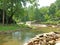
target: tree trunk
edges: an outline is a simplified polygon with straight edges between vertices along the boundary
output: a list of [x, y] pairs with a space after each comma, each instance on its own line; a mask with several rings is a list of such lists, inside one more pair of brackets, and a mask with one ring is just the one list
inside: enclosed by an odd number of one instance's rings
[[12, 20], [13, 14], [9, 17], [8, 21], [8, 25], [9, 24], [13, 23], [13, 18]]
[[4, 21], [5, 17], [4, 19], [5, 15], [4, 10], [3, 11], [3, 18], [2, 22], [4, 26]]
[[2, 20], [3, 26], [5, 22], [5, 12], [6, 6], [5, 8], [6, 5], [5, 0], [3, 0], [3, 14], [2, 18], [3, 16]]

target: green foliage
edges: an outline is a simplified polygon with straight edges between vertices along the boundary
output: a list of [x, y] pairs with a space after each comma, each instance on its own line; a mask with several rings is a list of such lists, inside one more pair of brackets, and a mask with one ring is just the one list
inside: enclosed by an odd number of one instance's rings
[[58, 11], [60, 8], [60, 0], [56, 0], [55, 5], [56, 3], [57, 9]]
[[55, 14], [56, 17], [60, 17], [60, 10], [58, 10]]
[[[44, 22], [53, 23], [56, 22], [54, 21], [59, 22], [60, 18], [60, 13], [59, 15], [60, 11], [60, 0], [56, 0], [56, 2], [51, 4], [52, 5], [48, 7], [46, 6], [47, 7], [38, 8], [39, 5], [38, 4], [36, 0], [0, 0], [0, 9], [4, 10], [6, 13], [6, 23], [9, 23], [10, 21], [13, 22], [10, 20], [13, 20], [17, 22], [23, 21], [24, 22], [31, 20], [29, 21], [37, 20], [41, 20], [39, 21]], [[26, 6], [28, 2], [31, 4], [29, 7], [26, 7]], [[4, 15], [5, 15], [5, 14], [4, 13]], [[4, 19], [4, 18], [3, 17], [3, 19]], [[51, 21], [52, 22], [50, 22], [50, 21]]]
[[44, 16], [44, 17], [46, 21], [50, 20], [50, 16], [47, 14], [45, 15]]

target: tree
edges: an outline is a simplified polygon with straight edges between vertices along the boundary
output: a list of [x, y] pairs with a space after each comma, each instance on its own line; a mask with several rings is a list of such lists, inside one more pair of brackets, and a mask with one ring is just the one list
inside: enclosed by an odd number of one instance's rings
[[58, 20], [60, 20], [60, 10], [58, 10], [55, 14], [55, 18]]
[[[0, 9], [2, 9], [3, 10], [3, 25], [6, 21], [6, 23], [11, 23], [16, 19], [17, 19], [18, 16], [22, 21], [22, 17], [24, 16], [24, 11], [25, 13], [23, 6], [21, 5], [27, 6], [26, 5], [26, 3], [29, 1], [31, 3], [35, 2], [33, 1], [35, 0], [0, 0]], [[5, 14], [6, 12], [6, 16], [5, 18]], [[13, 17], [15, 17], [14, 19], [13, 21]], [[4, 20], [5, 19], [6, 17], [6, 20]], [[22, 4], [22, 3], [23, 3], [24, 4]]]
[[60, 0], [56, 0], [55, 5], [56, 3], [57, 10], [60, 10]]
[[[45, 15], [49, 13], [49, 9], [48, 11], [49, 7], [43, 7], [41, 8], [40, 9], [40, 17], [41, 21], [46, 21], [45, 18], [46, 18]], [[49, 15], [48, 14], [48, 16], [49, 16]], [[43, 18], [43, 19], [42, 20], [42, 18]]]

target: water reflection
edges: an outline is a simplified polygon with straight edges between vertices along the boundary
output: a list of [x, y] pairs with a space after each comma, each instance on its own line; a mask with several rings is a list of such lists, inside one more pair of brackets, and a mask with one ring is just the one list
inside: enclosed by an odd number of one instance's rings
[[26, 33], [24, 36], [24, 40], [22, 39], [23, 40], [23, 44], [29, 41], [29, 39], [33, 37], [33, 34], [32, 36], [33, 33]]
[[31, 32], [27, 32], [23, 31], [24, 32], [20, 31], [16, 31], [18, 32], [14, 32], [10, 34], [4, 34], [0, 35], [0, 45], [22, 45], [27, 42], [28, 42], [29, 39], [33, 37], [37, 34], [39, 33], [34, 32], [34, 33], [30, 31]]
[[21, 40], [21, 32], [16, 32], [12, 33], [12, 38], [14, 39]]

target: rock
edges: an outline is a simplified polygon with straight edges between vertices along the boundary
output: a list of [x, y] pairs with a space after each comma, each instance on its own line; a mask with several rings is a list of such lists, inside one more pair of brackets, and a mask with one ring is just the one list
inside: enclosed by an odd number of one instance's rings
[[56, 34], [57, 37], [60, 38], [60, 34]]
[[23, 44], [26, 45], [28, 45], [28, 43]]
[[54, 45], [60, 45], [60, 39], [58, 42], [58, 39], [55, 43], [57, 44]]
[[33, 42], [30, 42], [26, 45], [33, 45]]
[[39, 34], [37, 35], [35, 36], [37, 37], [43, 37], [43, 34]]
[[54, 32], [48, 32], [50, 33], [45, 33], [36, 35], [34, 38], [30, 39], [28, 43], [25, 43], [25, 45], [60, 45], [60, 33]]
[[54, 45], [55, 44], [55, 40], [53, 40], [49, 41], [49, 43], [50, 45]]
[[60, 45], [60, 43], [56, 43], [55, 45]]

